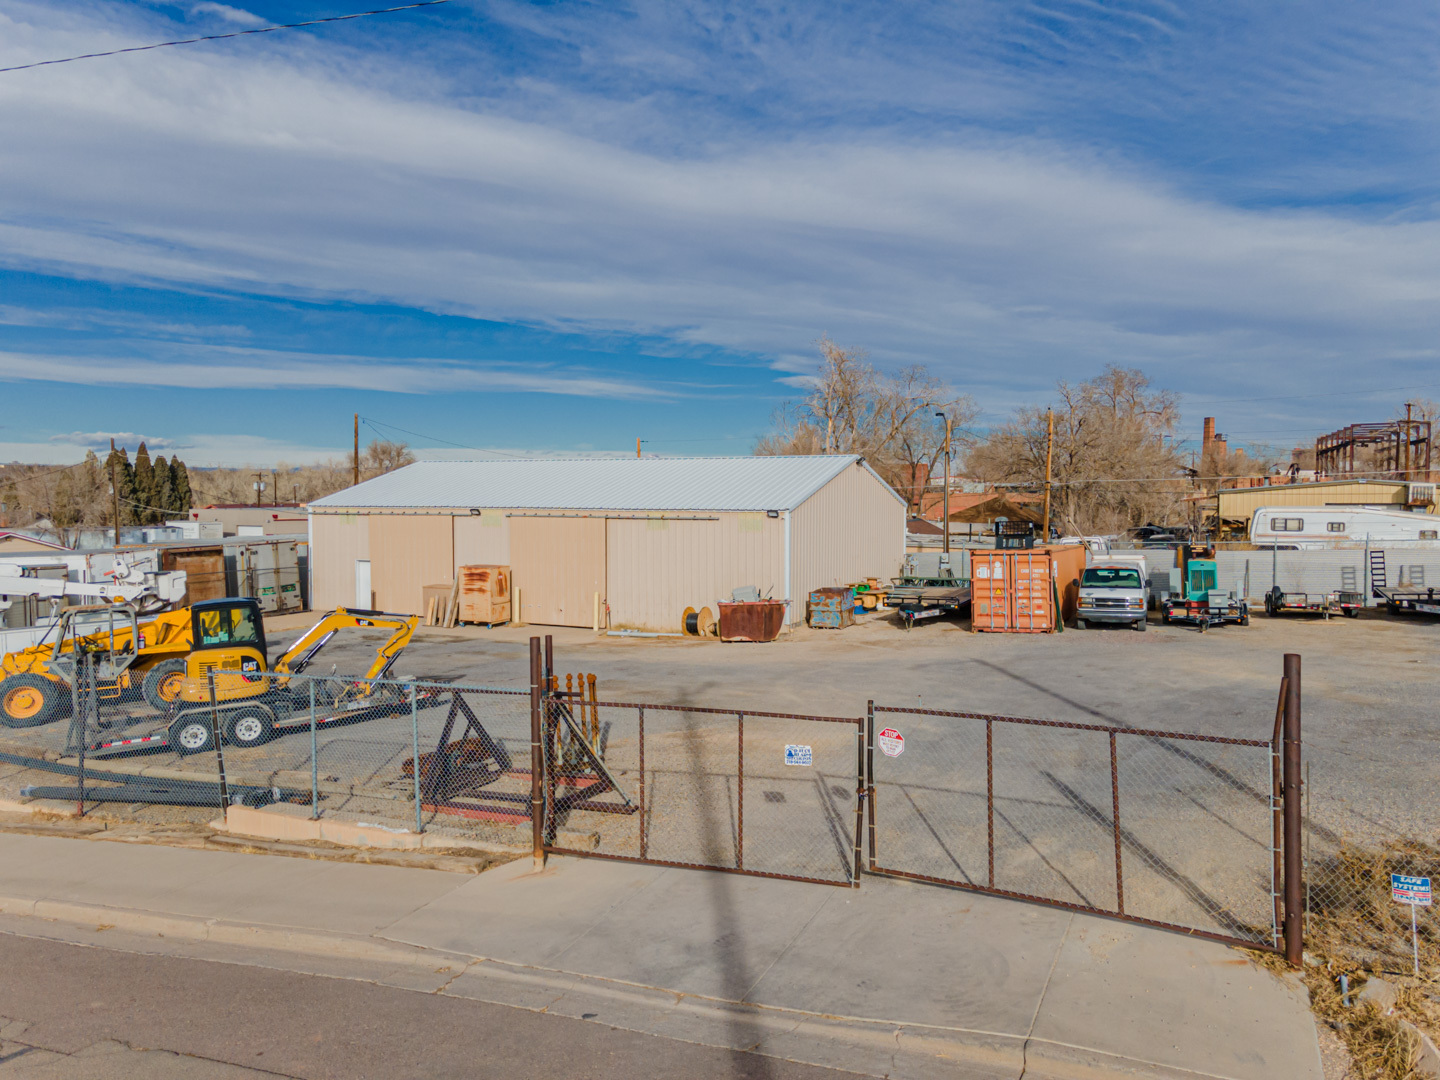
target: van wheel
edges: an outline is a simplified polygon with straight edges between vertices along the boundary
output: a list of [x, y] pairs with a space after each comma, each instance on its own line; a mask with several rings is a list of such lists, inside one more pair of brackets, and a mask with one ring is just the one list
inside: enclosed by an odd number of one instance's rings
[[1149, 621], [1143, 618], [1134, 622], [1135, 629], [1141, 632], [1147, 631]]
[[69, 688], [61, 682], [30, 673], [19, 673], [0, 681], [0, 723], [13, 729], [41, 726], [59, 718], [63, 714], [66, 702], [64, 692]]
[[1086, 620], [1077, 618], [1075, 625], [1077, 629], [1084, 630], [1088, 628]]
[[179, 755], [184, 756], [214, 750], [214, 743], [209, 715], [197, 713], [182, 716], [172, 723], [168, 731], [169, 748]]

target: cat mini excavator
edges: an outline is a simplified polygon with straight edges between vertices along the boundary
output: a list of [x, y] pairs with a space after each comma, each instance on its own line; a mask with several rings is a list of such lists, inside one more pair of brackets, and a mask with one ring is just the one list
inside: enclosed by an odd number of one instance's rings
[[[327, 613], [269, 666], [260, 610], [254, 600], [215, 600], [192, 607], [192, 647], [168, 731], [161, 737], [176, 753], [187, 754], [213, 749], [214, 723], [217, 719], [223, 740], [238, 747], [254, 747], [293, 727], [308, 727], [310, 697], [313, 686], [316, 704], [324, 707], [327, 721], [362, 716], [367, 709], [381, 709], [401, 702], [395, 687], [381, 682], [412, 638], [419, 621], [417, 616], [341, 607]], [[351, 678], [296, 679], [341, 630], [366, 628], [390, 629], [392, 634], [378, 649], [365, 675]]]

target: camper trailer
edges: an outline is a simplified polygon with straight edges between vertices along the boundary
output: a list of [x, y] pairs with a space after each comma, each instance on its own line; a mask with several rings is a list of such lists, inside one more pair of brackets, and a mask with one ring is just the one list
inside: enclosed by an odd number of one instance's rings
[[1339, 505], [1324, 506], [1291, 506], [1263, 507], [1256, 510], [1251, 520], [1250, 539], [1254, 544], [1283, 549], [1319, 549], [1336, 542], [1377, 543], [1403, 541], [1426, 547], [1429, 542], [1440, 548], [1440, 518], [1432, 514]]

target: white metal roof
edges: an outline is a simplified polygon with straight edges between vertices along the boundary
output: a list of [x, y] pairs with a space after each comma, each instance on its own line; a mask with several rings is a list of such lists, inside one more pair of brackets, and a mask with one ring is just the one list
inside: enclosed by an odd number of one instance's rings
[[492, 461], [421, 461], [309, 503], [316, 510], [347, 508], [492, 508], [619, 511], [755, 511], [795, 509], [828, 482], [856, 462], [884, 483], [862, 458], [852, 455], [695, 458], [543, 459]]

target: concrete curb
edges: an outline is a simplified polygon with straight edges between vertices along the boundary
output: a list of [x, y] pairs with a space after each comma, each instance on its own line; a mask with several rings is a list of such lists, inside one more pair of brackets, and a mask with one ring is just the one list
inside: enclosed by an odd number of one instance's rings
[[394, 968], [433, 974], [442, 963], [460, 973], [433, 993], [599, 1022], [614, 1027], [709, 1045], [725, 1046], [806, 1063], [897, 1078], [941, 1076], [990, 1080], [999, 1070], [1042, 1080], [1114, 1080], [1118, 1075], [1151, 1080], [1227, 1080], [1221, 1076], [1117, 1056], [1093, 1048], [1046, 1042], [1022, 1035], [827, 1014], [694, 995], [641, 984], [344, 934], [277, 926], [266, 926], [60, 900], [0, 896], [0, 914], [94, 930], [118, 930], [141, 936], [272, 951], [316, 958], [384, 964]]

